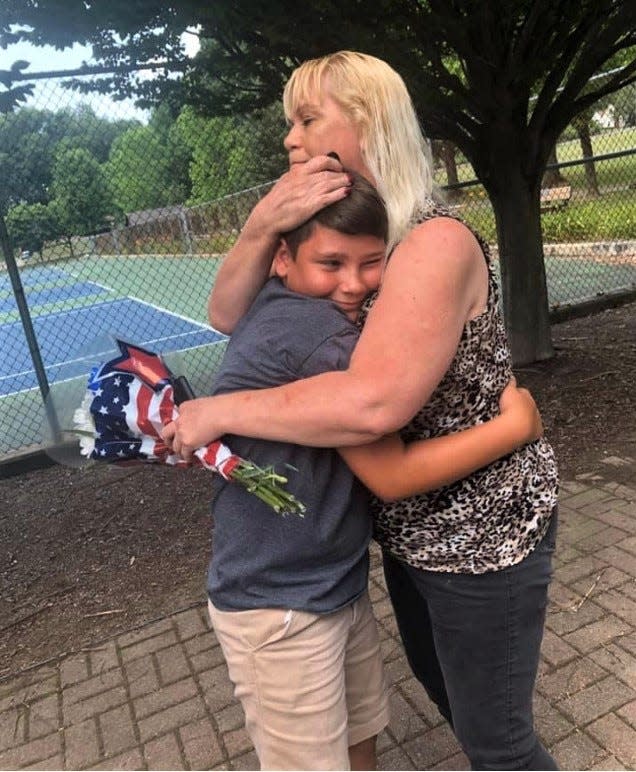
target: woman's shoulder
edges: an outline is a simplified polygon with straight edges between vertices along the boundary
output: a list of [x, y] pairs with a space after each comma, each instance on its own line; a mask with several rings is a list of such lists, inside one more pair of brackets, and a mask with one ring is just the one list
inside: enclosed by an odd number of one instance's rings
[[422, 218], [415, 222], [395, 249], [395, 257], [405, 253], [411, 260], [416, 255], [427, 261], [457, 263], [459, 269], [465, 268], [476, 262], [483, 263], [484, 255], [488, 261], [488, 255], [484, 250], [484, 246], [469, 226], [452, 215], [440, 212], [439, 214]]

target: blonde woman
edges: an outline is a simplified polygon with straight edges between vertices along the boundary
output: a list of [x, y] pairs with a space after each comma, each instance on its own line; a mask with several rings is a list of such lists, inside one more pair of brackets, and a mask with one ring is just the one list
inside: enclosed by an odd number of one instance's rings
[[[409, 95], [401, 78], [387, 63], [367, 55], [345, 51], [304, 63], [293, 74], [284, 91], [284, 107], [291, 126], [285, 141], [291, 168], [251, 213], [236, 245], [225, 260], [210, 298], [209, 312], [213, 325], [230, 332], [265, 282], [280, 234], [299, 224], [322, 207], [347, 195], [349, 179], [331, 153], [336, 153], [343, 165], [365, 175], [383, 195], [389, 215], [389, 251], [381, 289], [367, 300], [362, 333], [347, 370], [322, 374], [277, 388], [202, 398], [182, 405], [180, 418], [166, 430], [166, 440], [186, 458], [199, 446], [227, 433], [325, 447], [363, 444], [402, 427], [404, 440], [449, 434], [490, 419], [498, 410], [498, 397], [512, 373], [489, 248], [476, 234], [433, 204], [430, 159]], [[402, 501], [375, 505], [375, 538], [382, 546], [387, 583], [410, 666], [452, 728], [475, 769], [556, 769], [554, 761], [534, 733], [532, 703], [556, 532], [557, 471], [552, 449], [540, 439], [452, 485]]]

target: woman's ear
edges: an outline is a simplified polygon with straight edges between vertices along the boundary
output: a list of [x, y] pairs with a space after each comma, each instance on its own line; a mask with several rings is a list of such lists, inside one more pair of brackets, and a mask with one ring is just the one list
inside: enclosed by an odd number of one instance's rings
[[293, 259], [286, 241], [285, 239], [281, 239], [275, 253], [272, 266], [275, 275], [284, 280], [287, 275], [289, 268], [289, 266]]

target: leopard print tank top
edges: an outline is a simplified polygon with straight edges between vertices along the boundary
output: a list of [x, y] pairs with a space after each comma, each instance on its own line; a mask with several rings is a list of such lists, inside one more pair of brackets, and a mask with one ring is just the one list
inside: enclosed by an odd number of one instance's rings
[[[398, 558], [419, 569], [441, 572], [480, 574], [516, 564], [528, 555], [544, 536], [557, 501], [558, 477], [556, 462], [551, 446], [542, 438], [519, 449], [456, 483], [421, 495], [390, 503], [373, 500], [374, 535], [377, 542]], [[487, 262], [489, 279], [488, 303], [485, 311], [465, 325], [456, 354], [447, 372], [427, 403], [400, 433], [405, 442], [449, 434], [486, 421], [498, 414], [499, 395], [512, 376], [511, 360], [502, 318], [499, 309], [499, 293], [488, 244], [475, 232]], [[438, 216], [453, 217], [439, 206], [417, 220], [423, 222]], [[359, 322], [362, 326], [378, 292], [367, 298]]]

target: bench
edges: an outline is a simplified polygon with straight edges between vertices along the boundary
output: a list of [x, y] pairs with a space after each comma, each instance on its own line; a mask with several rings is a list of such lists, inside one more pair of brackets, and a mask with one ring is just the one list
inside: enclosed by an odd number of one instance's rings
[[540, 208], [541, 212], [552, 211], [558, 210], [564, 208], [571, 198], [571, 187], [570, 185], [542, 189], [540, 193]]

